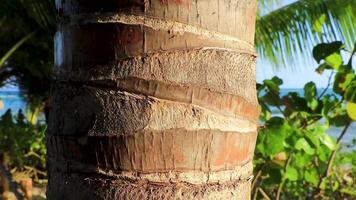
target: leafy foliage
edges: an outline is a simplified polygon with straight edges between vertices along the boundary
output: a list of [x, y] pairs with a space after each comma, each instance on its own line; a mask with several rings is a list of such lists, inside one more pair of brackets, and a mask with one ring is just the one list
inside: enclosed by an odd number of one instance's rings
[[[329, 88], [318, 93], [315, 83], [311, 82], [307, 83], [304, 88], [304, 95], [293, 92], [283, 95], [279, 92], [283, 81], [276, 76], [257, 85], [258, 95], [262, 110], [260, 119], [263, 125], [259, 131], [255, 159], [256, 176], [254, 180], [254, 194], [256, 198], [268, 195], [277, 199], [299, 199], [300, 197], [314, 199], [330, 197], [338, 199], [350, 197], [355, 198], [355, 194], [349, 189], [356, 186], [356, 181], [352, 178], [345, 181], [337, 172], [334, 161], [342, 139], [350, 125], [355, 120], [356, 105], [355, 90], [356, 76], [352, 66], [352, 62], [344, 63], [341, 58], [340, 52], [344, 45], [340, 42], [318, 44], [313, 51], [313, 56], [320, 65], [316, 71], [322, 74], [326, 70], [332, 71], [335, 77], [333, 85], [333, 93], [327, 92]], [[337, 141], [325, 132], [331, 126], [343, 127], [343, 131]], [[353, 164], [350, 174], [355, 175], [356, 166]], [[332, 61], [337, 58], [341, 60], [337, 62]], [[352, 58], [355, 52], [350, 53]], [[355, 158], [347, 156], [350, 160]], [[261, 194], [261, 189], [265, 194]]]
[[1, 27], [0, 34], [0, 86], [13, 81], [19, 86], [31, 108], [36, 108], [42, 104], [49, 94], [53, 64], [53, 37], [55, 30], [55, 14], [54, 1], [50, 0], [3, 0], [0, 9], [0, 23]]
[[30, 176], [37, 178], [42, 178], [46, 176], [45, 172], [45, 157], [46, 151], [44, 139], [45, 137], [46, 125], [33, 125], [25, 120], [25, 117], [20, 110], [15, 119], [9, 109], [0, 119], [0, 153], [5, 159], [7, 164], [11, 169], [15, 169], [19, 171], [24, 171]]

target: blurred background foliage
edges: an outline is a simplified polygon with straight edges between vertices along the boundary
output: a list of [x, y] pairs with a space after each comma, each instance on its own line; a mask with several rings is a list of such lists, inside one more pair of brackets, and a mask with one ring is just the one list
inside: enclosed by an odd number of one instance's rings
[[[283, 94], [280, 87], [283, 83], [282, 79], [275, 77], [269, 80], [265, 80], [257, 85], [258, 97], [262, 109], [260, 119], [261, 125], [257, 142], [254, 161], [255, 165], [255, 176], [253, 182], [253, 199], [355, 199], [356, 177], [356, 167], [355, 163], [356, 157], [356, 140], [349, 144], [349, 150], [342, 142], [347, 132], [356, 118], [356, 74], [351, 62], [356, 50], [356, 46], [350, 53], [350, 60], [343, 61], [340, 51], [347, 51], [343, 42], [335, 42], [318, 44], [313, 49], [313, 58], [320, 64], [315, 73], [325, 75], [326, 71], [331, 71], [330, 81], [326, 88], [318, 91], [315, 82], [310, 82], [305, 85], [302, 94], [294, 91]], [[326, 131], [332, 127], [339, 127], [341, 131], [335, 139]]]
[[55, 9], [53, 0], [3, 0], [0, 9], [0, 58], [2, 58], [0, 64], [0, 86], [10, 83], [16, 84], [19, 88], [28, 104], [30, 110], [34, 112], [43, 107], [45, 102], [48, 98], [49, 94], [53, 64], [53, 36], [55, 32]]

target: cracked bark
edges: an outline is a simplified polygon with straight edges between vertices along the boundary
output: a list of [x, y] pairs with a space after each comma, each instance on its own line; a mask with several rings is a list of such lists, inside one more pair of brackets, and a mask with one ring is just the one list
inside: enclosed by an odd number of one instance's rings
[[257, 132], [256, 123], [259, 113], [255, 87], [255, 53], [253, 48], [256, 2], [251, 0], [126, 0], [122, 1], [108, 0], [103, 2], [91, 0], [56, 0], [59, 22], [55, 42], [56, 54], [55, 85], [52, 96], [53, 104], [49, 121], [49, 130], [47, 135], [49, 183], [48, 199], [249, 199], [252, 171], [252, 162]]

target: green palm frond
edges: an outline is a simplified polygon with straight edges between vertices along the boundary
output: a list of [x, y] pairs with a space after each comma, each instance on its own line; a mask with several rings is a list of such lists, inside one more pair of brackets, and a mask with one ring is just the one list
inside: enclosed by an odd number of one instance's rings
[[281, 0], [258, 0], [258, 9], [259, 7], [258, 11], [257, 16], [258, 14], [257, 18], [259, 18], [261, 14], [270, 12], [271, 10], [272, 9], [277, 6], [283, 1]]
[[266, 15], [262, 16], [257, 20], [256, 33], [256, 44], [257, 50], [261, 57], [269, 59], [275, 63], [282, 60], [282, 63], [295, 63], [300, 56], [310, 58], [311, 52], [314, 45], [320, 42], [336, 40], [343, 40], [350, 49], [356, 40], [356, 0], [300, 0], [296, 2], [274, 11]]
[[3, 55], [0, 59], [0, 68], [5, 65], [6, 61], [11, 57], [11, 55], [15, 53], [22, 45], [23, 44], [29, 39], [33, 36], [34, 32], [31, 33], [22, 38], [6, 52], [5, 55]]
[[52, 0], [21, 0], [21, 3], [23, 7], [27, 12], [29, 16], [30, 16], [37, 22], [40, 27], [48, 31], [53, 31], [56, 23], [55, 14], [55, 10], [54, 1]]

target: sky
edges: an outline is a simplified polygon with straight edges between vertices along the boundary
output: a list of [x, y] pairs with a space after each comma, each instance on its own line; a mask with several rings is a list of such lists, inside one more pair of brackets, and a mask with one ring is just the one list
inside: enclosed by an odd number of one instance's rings
[[[299, 59], [308, 58], [312, 58], [312, 55], [302, 55], [301, 58], [296, 58], [295, 63], [298, 63], [299, 65], [294, 67], [290, 66], [285, 66], [277, 70], [273, 68], [272, 64], [266, 60], [259, 58], [257, 62], [257, 82], [260, 83], [265, 79], [269, 79], [273, 77], [273, 76], [277, 76], [284, 80], [284, 84], [280, 87], [285, 88], [303, 88], [306, 83], [312, 81], [316, 84], [318, 88], [324, 88], [328, 85], [328, 81], [329, 77], [327, 73], [322, 75], [315, 72], [315, 70], [319, 65], [312, 59], [308, 59], [311, 61], [306, 63]], [[281, 0], [280, 5], [276, 5], [274, 9], [287, 5], [296, 1], [297, 0]], [[345, 61], [349, 60], [349, 55], [344, 54], [343, 56]], [[356, 66], [356, 57], [353, 60], [353, 66]], [[304, 63], [306, 64], [299, 64], [300, 63]]]
[[[273, 70], [273, 65], [266, 60], [259, 58], [257, 62], [257, 82], [261, 82], [265, 79], [269, 79], [273, 77], [273, 76], [277, 76], [283, 79], [284, 83], [281, 88], [302, 88], [308, 82], [313, 81], [316, 83], [317, 87], [321, 88], [325, 87], [328, 83], [328, 75], [320, 75], [314, 72], [317, 66], [319, 65], [315, 62], [308, 63], [299, 67], [286, 66], [281, 68], [278, 70]], [[286, 5], [295, 1], [296, 0], [283, 0], [280, 5], [277, 5], [276, 8]], [[299, 62], [299, 59], [294, 62]], [[307, 54], [302, 56], [308, 56]]]

